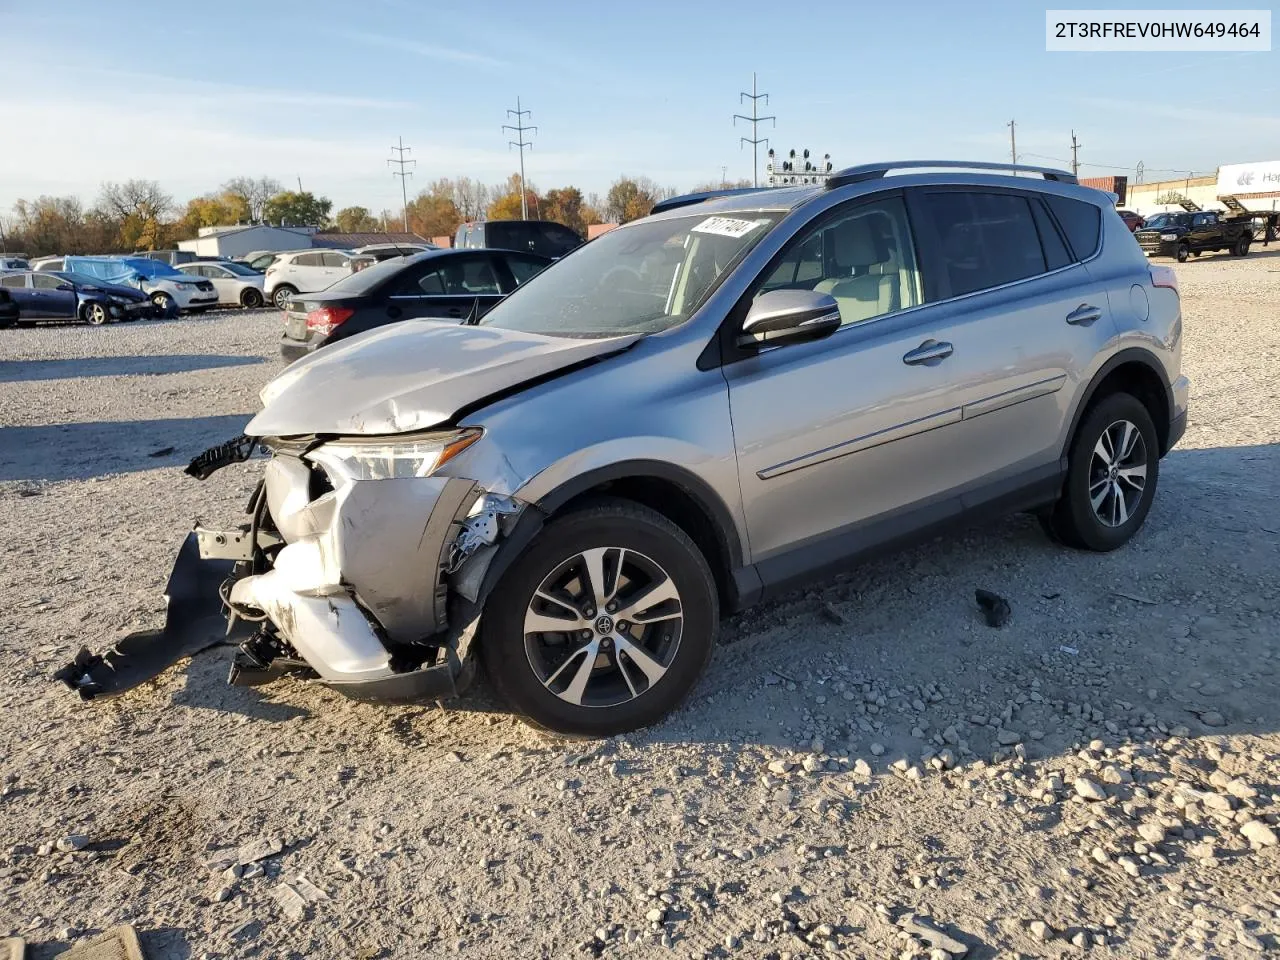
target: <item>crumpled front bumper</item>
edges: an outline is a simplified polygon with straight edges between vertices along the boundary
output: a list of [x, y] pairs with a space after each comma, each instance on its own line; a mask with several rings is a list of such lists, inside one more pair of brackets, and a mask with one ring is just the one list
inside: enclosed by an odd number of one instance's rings
[[[242, 646], [232, 670], [231, 682], [255, 685], [302, 666], [322, 682], [358, 699], [399, 700], [451, 697], [463, 691], [474, 671], [472, 642], [478, 627], [479, 606], [461, 596], [450, 597], [449, 579], [467, 557], [492, 544], [500, 529], [497, 515], [481, 487], [467, 479], [432, 477], [350, 481], [317, 495], [315, 467], [297, 456], [276, 454], [266, 465], [261, 495], [266, 504], [252, 503], [265, 523], [227, 532], [195, 528], [181, 549], [169, 583], [170, 607], [164, 630], [133, 635], [102, 658], [83, 653], [56, 676], [86, 696], [117, 693], [153, 677], [179, 659], [221, 640], [227, 620], [239, 631], [258, 622], [257, 632]], [[292, 648], [276, 665], [250, 656], [256, 638], [269, 640], [265, 647]], [[523, 508], [507, 500], [502, 517], [504, 524]]]

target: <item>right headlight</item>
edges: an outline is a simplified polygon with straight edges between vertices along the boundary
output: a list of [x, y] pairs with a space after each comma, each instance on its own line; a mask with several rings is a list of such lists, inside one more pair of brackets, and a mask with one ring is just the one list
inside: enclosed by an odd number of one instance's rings
[[328, 473], [336, 488], [352, 480], [373, 480], [428, 477], [438, 468], [480, 438], [483, 432], [477, 428], [459, 431], [377, 438], [346, 438], [325, 443], [306, 454], [306, 459], [319, 465]]
[[1161, 234], [1160, 239], [1163, 241], [1175, 241], [1178, 239], [1178, 235], [1173, 233], [1169, 233], [1165, 234]]

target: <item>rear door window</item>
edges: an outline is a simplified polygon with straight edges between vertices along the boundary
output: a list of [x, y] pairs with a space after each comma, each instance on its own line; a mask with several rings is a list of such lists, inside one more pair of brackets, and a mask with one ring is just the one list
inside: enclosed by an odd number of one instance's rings
[[943, 296], [958, 296], [999, 286], [1046, 272], [1046, 260], [1029, 201], [1021, 195], [958, 191], [923, 192], [920, 199], [924, 216], [935, 233]]
[[6, 276], [0, 276], [0, 286], [13, 289], [20, 288], [25, 288], [26, 284], [26, 278], [22, 275], [8, 275]]
[[1048, 270], [1055, 270], [1069, 265], [1072, 261], [1071, 255], [1057, 226], [1040, 200], [1032, 200], [1031, 205]]
[[1099, 244], [1101, 224], [1100, 209], [1092, 204], [1078, 200], [1046, 194], [1045, 199], [1064, 232], [1076, 260], [1086, 260], [1095, 253]]

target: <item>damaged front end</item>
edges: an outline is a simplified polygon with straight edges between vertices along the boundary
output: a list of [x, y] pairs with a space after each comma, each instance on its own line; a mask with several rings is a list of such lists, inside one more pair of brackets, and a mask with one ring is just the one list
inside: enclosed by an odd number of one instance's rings
[[243, 638], [232, 662], [229, 683], [254, 686], [288, 675], [312, 678], [360, 700], [446, 699], [463, 691], [474, 674], [474, 641], [498, 543], [510, 537], [523, 517], [537, 513], [513, 498], [490, 494], [472, 480], [434, 475], [434, 471], [481, 436], [478, 429], [378, 437], [238, 438], [198, 456], [187, 471], [202, 480], [224, 465], [247, 459], [260, 442], [273, 453], [247, 508], [251, 520], [234, 530], [216, 531], [197, 526], [182, 547], [167, 589], [169, 607], [164, 630], [129, 636], [99, 658], [85, 651], [56, 675], [86, 698], [122, 692], [154, 676], [181, 658], [227, 638]]

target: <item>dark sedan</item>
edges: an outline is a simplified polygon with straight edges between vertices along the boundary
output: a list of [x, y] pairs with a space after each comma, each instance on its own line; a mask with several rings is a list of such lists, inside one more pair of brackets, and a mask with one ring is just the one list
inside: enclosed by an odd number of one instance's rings
[[403, 258], [389, 259], [345, 277], [321, 292], [296, 296], [287, 302], [281, 354], [292, 361], [322, 346], [389, 323], [412, 319], [440, 319], [461, 322], [480, 318], [499, 301], [552, 262], [549, 258], [515, 251], [466, 249], [430, 251]]
[[130, 321], [153, 315], [154, 308], [148, 296], [135, 288], [111, 283], [89, 276], [66, 271], [52, 272], [24, 271], [0, 275], [0, 287], [5, 288], [22, 313], [18, 325], [31, 326], [37, 321], [61, 321], [78, 320], [94, 325], [101, 325], [113, 321]]

